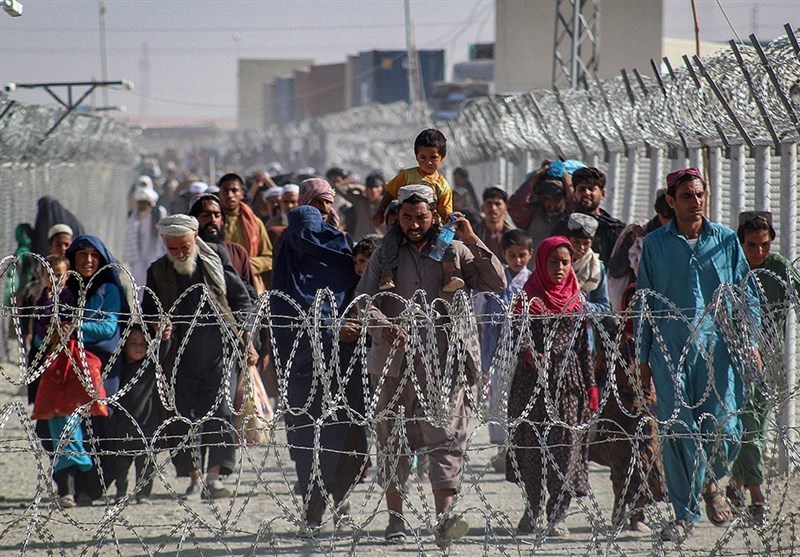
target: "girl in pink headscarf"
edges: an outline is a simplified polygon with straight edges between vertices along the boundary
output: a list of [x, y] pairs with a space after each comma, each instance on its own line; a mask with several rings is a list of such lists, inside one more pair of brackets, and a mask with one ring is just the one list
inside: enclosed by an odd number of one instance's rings
[[509, 396], [509, 447], [507, 459], [506, 479], [523, 487], [527, 501], [526, 510], [518, 526], [519, 534], [533, 533], [541, 512], [543, 474], [549, 496], [546, 506], [548, 536], [568, 536], [569, 531], [564, 521], [573, 495], [582, 496], [588, 492], [588, 447], [585, 441], [585, 433], [577, 429], [598, 406], [598, 392], [595, 382], [585, 316], [579, 312], [582, 306], [577, 279], [572, 268], [572, 247], [567, 237], [555, 236], [543, 241], [538, 248], [534, 272], [524, 286], [530, 304], [517, 306], [517, 313], [529, 313], [532, 344], [523, 354], [515, 372]]

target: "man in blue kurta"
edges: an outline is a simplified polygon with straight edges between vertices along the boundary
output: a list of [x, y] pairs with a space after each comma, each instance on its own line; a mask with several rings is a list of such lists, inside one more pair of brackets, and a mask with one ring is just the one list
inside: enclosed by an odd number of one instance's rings
[[640, 338], [640, 362], [643, 382], [649, 386], [651, 374], [657, 397], [657, 412], [661, 427], [662, 455], [667, 486], [677, 522], [667, 526], [661, 534], [664, 540], [682, 540], [699, 519], [700, 495], [705, 500], [708, 518], [718, 526], [731, 520], [732, 513], [717, 483], [728, 471], [738, 452], [741, 430], [739, 412], [742, 406], [743, 378], [742, 364], [746, 356], [730, 353], [731, 334], [741, 335], [745, 344], [749, 343], [745, 319], [734, 330], [720, 331], [720, 318], [729, 314], [733, 299], [724, 296], [725, 303], [712, 305], [714, 294], [722, 284], [742, 285], [749, 270], [747, 262], [734, 231], [705, 219], [703, 212], [707, 191], [700, 171], [695, 167], [672, 172], [667, 178], [667, 201], [676, 212], [673, 221], [645, 237], [640, 263], [637, 287], [643, 297], [637, 328]]

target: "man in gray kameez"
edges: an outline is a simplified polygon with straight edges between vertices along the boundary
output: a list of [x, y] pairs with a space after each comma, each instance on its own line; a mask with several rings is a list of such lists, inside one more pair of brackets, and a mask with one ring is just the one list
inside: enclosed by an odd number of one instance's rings
[[[433, 191], [425, 184], [401, 187], [398, 197], [400, 203], [399, 222], [403, 236], [392, 294], [385, 294], [365, 304], [373, 344], [368, 359], [368, 369], [379, 389], [377, 439], [382, 456], [381, 478], [386, 489], [387, 505], [390, 515], [386, 541], [395, 542], [405, 540], [402, 489], [409, 475], [410, 455], [402, 454], [406, 440], [411, 451], [425, 449], [429, 459], [429, 472], [438, 518], [435, 534], [437, 543], [442, 549], [467, 532], [468, 526], [461, 516], [451, 512], [452, 502], [461, 481], [463, 453], [470, 410], [465, 393], [478, 375], [479, 356], [475, 321], [467, 322], [462, 311], [457, 318], [448, 316], [446, 305], [440, 302], [426, 309], [421, 302], [440, 298], [452, 304], [456, 295], [442, 293], [442, 264], [428, 257], [439, 229], [432, 226], [436, 209]], [[505, 275], [501, 263], [477, 236], [462, 214], [456, 223], [458, 239], [453, 241], [457, 263], [467, 287], [477, 291], [501, 291], [505, 286]], [[358, 286], [357, 293], [373, 296], [379, 293], [380, 274], [380, 254], [375, 252]], [[434, 329], [438, 358], [434, 358], [426, 349], [430, 331]], [[402, 406], [404, 414], [401, 420], [393, 418]], [[448, 350], [454, 357], [445, 368]], [[410, 342], [416, 332], [421, 344]]]

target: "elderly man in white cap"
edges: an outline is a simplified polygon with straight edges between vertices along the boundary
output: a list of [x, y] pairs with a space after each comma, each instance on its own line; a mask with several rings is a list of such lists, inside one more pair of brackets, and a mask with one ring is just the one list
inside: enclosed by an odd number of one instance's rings
[[[153, 291], [145, 293], [142, 309], [145, 319], [153, 323], [163, 323], [161, 338], [170, 341], [162, 354], [161, 363], [168, 378], [174, 382], [176, 411], [178, 415], [194, 422], [208, 416], [213, 418], [202, 423], [199, 434], [185, 439], [185, 448], [173, 450], [172, 459], [179, 477], [191, 476], [191, 482], [186, 492], [188, 497], [201, 491], [203, 498], [217, 499], [231, 496], [231, 491], [224, 486], [222, 477], [233, 472], [236, 466], [235, 437], [231, 430], [232, 413], [227, 396], [236, 384], [240, 360], [244, 346], [239, 331], [252, 308], [245, 286], [231, 266], [227, 253], [217, 245], [206, 244], [198, 236], [199, 223], [195, 218], [187, 215], [174, 215], [160, 220], [159, 229], [168, 253], [153, 263], [147, 272], [147, 287]], [[177, 440], [189, 435], [189, 426], [182, 422], [174, 422], [171, 433]], [[205, 455], [208, 461], [205, 480], [201, 486], [200, 478]], [[165, 318], [159, 311], [169, 312], [169, 319]]]
[[[123, 258], [132, 274], [135, 284], [139, 287], [144, 285], [148, 268], [151, 263], [165, 254], [165, 249], [158, 232], [158, 222], [168, 214], [163, 206], [157, 205], [159, 195], [154, 189], [142, 186], [137, 186], [132, 193], [132, 198], [136, 204], [129, 214], [126, 227], [126, 232]], [[141, 290], [137, 295], [141, 301]]]
[[[447, 319], [445, 304], [435, 305], [443, 321], [429, 319], [425, 310], [418, 306], [416, 311], [407, 311], [420, 298], [416, 293], [422, 289], [429, 303], [441, 296], [448, 302], [453, 302], [454, 293], [442, 293], [443, 269], [441, 263], [427, 256], [435, 243], [437, 230], [433, 225], [436, 202], [430, 186], [403, 186], [398, 192], [400, 229], [402, 233], [393, 293], [374, 298], [368, 306], [369, 331], [373, 342], [368, 358], [368, 370], [380, 387], [376, 413], [381, 416], [393, 416], [403, 408], [404, 417], [388, 417], [378, 422], [376, 429], [382, 464], [380, 472], [390, 513], [385, 539], [389, 542], [400, 542], [406, 537], [403, 513], [403, 492], [410, 468], [410, 455], [404, 453], [405, 441], [412, 452], [424, 449], [429, 459], [429, 475], [437, 512], [436, 542], [442, 549], [467, 532], [468, 525], [461, 515], [453, 512], [452, 503], [461, 482], [463, 454], [470, 411], [464, 385], [465, 380], [471, 383], [480, 375], [476, 324], [458, 324]], [[505, 287], [505, 273], [499, 260], [477, 236], [466, 217], [456, 212], [457, 240], [451, 242], [466, 286], [476, 291], [502, 291]], [[381, 256], [380, 250], [373, 254], [357, 288], [357, 293], [374, 296], [380, 292]], [[405, 341], [407, 334], [417, 326], [425, 328], [418, 334], [423, 339], [435, 333], [438, 351], [424, 353]], [[418, 398], [415, 384], [424, 392], [452, 384], [451, 391], [438, 398], [449, 401], [446, 408], [433, 408], [435, 396], [423, 405]], [[445, 355], [451, 350], [466, 352], [466, 377], [457, 375], [458, 364], [447, 366]], [[446, 413], [450, 423], [442, 428], [440, 418]], [[446, 335], [444, 330], [448, 323], [457, 329]], [[403, 430], [406, 438], [398, 440], [398, 432]]]

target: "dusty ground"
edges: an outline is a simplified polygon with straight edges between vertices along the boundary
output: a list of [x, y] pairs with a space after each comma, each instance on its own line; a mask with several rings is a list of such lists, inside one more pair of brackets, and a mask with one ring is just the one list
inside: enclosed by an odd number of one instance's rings
[[[371, 474], [368, 483], [357, 486], [352, 498], [353, 523], [335, 529], [329, 515], [318, 538], [310, 541], [297, 536], [301, 501], [290, 492], [294, 477], [282, 430], [277, 432], [275, 446], [240, 450], [240, 472], [227, 483], [237, 483], [235, 498], [212, 503], [199, 500], [184, 501], [175, 496], [186, 488], [186, 480], [177, 480], [165, 453], [158, 456], [162, 475], [156, 481], [151, 505], [140, 505], [128, 500], [116, 505], [113, 499], [66, 511], [50, 501], [48, 459], [28, 437], [32, 435], [29, 411], [19, 386], [0, 376], [0, 555], [253, 555], [302, 555], [335, 554], [373, 555], [438, 554], [429, 526], [433, 514], [431, 494], [425, 482], [415, 482], [406, 516], [417, 530], [404, 546], [386, 546], [382, 539], [387, 520], [380, 490]], [[451, 546], [450, 555], [800, 555], [798, 536], [800, 505], [800, 481], [796, 478], [776, 477], [769, 480], [769, 520], [762, 530], [745, 527], [741, 521], [728, 528], [714, 528], [705, 518], [682, 546], [660, 543], [655, 535], [613, 531], [610, 526], [612, 495], [607, 470], [593, 464], [590, 475], [592, 496], [574, 502], [567, 522], [573, 533], [569, 538], [556, 540], [511, 535], [524, 507], [519, 491], [487, 465], [495, 449], [489, 446], [486, 428], [474, 423], [469, 453], [469, 462], [458, 507], [465, 512], [471, 528], [467, 536]], [[654, 526], [669, 518], [668, 506], [661, 504], [648, 513]], [[16, 379], [17, 366], [3, 364], [4, 373]]]

